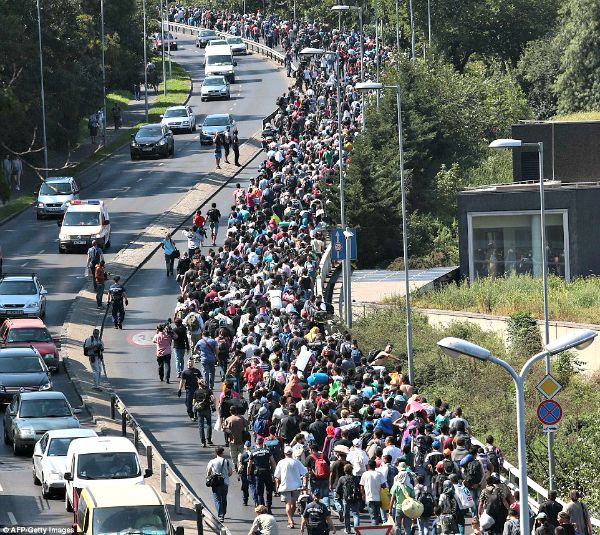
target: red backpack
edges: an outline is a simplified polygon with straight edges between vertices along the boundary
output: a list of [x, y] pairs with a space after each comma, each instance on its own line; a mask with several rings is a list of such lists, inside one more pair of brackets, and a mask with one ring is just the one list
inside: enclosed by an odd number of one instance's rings
[[315, 465], [313, 470], [313, 474], [316, 480], [328, 480], [330, 473], [330, 468], [329, 461], [325, 457], [323, 452], [319, 458], [314, 454], [310, 454], [314, 461]]

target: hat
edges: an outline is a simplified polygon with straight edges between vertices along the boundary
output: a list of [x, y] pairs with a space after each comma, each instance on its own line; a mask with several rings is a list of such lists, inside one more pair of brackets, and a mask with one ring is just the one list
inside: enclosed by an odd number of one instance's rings
[[437, 449], [440, 446], [440, 442], [438, 440], [434, 440], [432, 444], [433, 448]]
[[292, 454], [293, 450], [291, 446], [286, 446], [284, 450], [284, 452], [287, 456], [287, 454]]
[[453, 482], [448, 479], [443, 482], [443, 490], [445, 491], [451, 488], [453, 488]]
[[353, 446], [357, 447], [361, 447], [362, 442], [361, 441], [360, 439], [356, 438], [352, 441]]
[[399, 471], [403, 471], [408, 470], [408, 465], [405, 463], [407, 462], [399, 462], [398, 465], [398, 469]]
[[244, 446], [247, 447], [251, 447], [251, 442], [249, 441], [245, 441]]
[[349, 453], [349, 449], [347, 446], [343, 445], [339, 444], [341, 445], [336, 445], [334, 448], [334, 452], [340, 453], [347, 454]]
[[547, 517], [546, 513], [540, 512], [536, 517], [537, 520], [545, 520]]
[[447, 448], [445, 449], [444, 449], [443, 453], [445, 457], [450, 457], [452, 453], [451, 449]]
[[255, 440], [256, 440], [257, 443], [263, 443], [264, 441], [264, 437], [263, 437], [259, 435], [257, 435]]
[[435, 468], [438, 473], [442, 473], [444, 469], [444, 463], [441, 461], [436, 464]]
[[514, 501], [510, 506], [510, 510], [515, 511], [516, 513], [520, 514], [520, 506], [519, 502]]

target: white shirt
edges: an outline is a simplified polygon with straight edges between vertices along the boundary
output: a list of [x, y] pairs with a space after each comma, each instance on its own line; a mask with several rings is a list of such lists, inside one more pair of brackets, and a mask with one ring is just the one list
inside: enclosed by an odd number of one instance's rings
[[365, 500], [367, 503], [373, 501], [377, 502], [381, 501], [380, 494], [381, 487], [385, 482], [381, 473], [374, 470], [368, 470], [362, 474], [360, 481], [360, 485], [364, 487], [365, 496]]
[[216, 457], [211, 460], [207, 465], [207, 476], [217, 473], [223, 475], [225, 486], [229, 485], [230, 473], [231, 468], [231, 464], [230, 460], [223, 457]]
[[353, 475], [358, 476], [362, 475], [366, 470], [367, 462], [368, 464], [369, 459], [365, 451], [360, 448], [353, 446], [350, 450], [347, 456], [347, 461], [352, 464], [353, 468]]
[[383, 456], [388, 455], [392, 456], [391, 463], [391, 464], [395, 465], [397, 460], [400, 456], [402, 452], [401, 451], [398, 447], [394, 445], [389, 445], [391, 446], [386, 446], [383, 450]]
[[302, 477], [306, 475], [307, 471], [306, 467], [299, 461], [287, 456], [276, 464], [276, 468], [273, 476], [281, 482], [277, 491], [282, 492], [297, 490], [303, 487]]

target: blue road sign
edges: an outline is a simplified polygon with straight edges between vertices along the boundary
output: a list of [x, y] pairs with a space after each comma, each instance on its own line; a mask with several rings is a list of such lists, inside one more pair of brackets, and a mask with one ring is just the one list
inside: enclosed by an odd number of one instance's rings
[[[344, 228], [335, 228], [330, 231], [330, 238], [332, 246], [332, 260], [339, 261], [346, 259], [346, 239], [344, 235]], [[357, 257], [356, 229], [350, 227], [349, 231], [353, 234], [350, 240], [350, 259], [356, 261]]]
[[554, 400], [549, 399], [541, 402], [538, 407], [537, 411], [537, 415], [539, 420], [542, 424], [548, 425], [552, 425], [556, 424], [561, 420], [562, 416], [562, 407]]

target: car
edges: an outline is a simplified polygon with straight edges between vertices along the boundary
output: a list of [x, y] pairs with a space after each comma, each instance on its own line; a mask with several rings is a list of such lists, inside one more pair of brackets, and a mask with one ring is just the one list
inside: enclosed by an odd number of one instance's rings
[[103, 251], [110, 246], [111, 232], [110, 218], [104, 202], [99, 199], [80, 200], [70, 201], [62, 220], [56, 221], [60, 228], [59, 235], [59, 254], [74, 250], [88, 250], [94, 240]]
[[63, 393], [59, 392], [19, 392], [13, 399], [4, 414], [4, 443], [13, 446], [13, 450], [16, 456], [27, 448], [32, 448], [35, 444], [47, 431], [55, 429], [75, 429], [80, 427], [79, 419], [74, 415], [79, 411], [71, 407]]
[[224, 76], [231, 83], [235, 83], [235, 68], [237, 65], [230, 47], [227, 43], [226, 45], [211, 46], [206, 48], [204, 56], [204, 68], [205, 76], [218, 75]]
[[228, 37], [227, 36], [226, 40], [230, 47], [234, 55], [238, 55], [242, 54], [243, 55], [247, 54], [247, 46], [245, 42], [241, 38], [236, 36]]
[[39, 352], [48, 368], [52, 371], [58, 372], [60, 363], [59, 350], [60, 343], [58, 339], [53, 338], [42, 320], [38, 318], [16, 318], [12, 319], [6, 319], [0, 328], [0, 349], [11, 347], [28, 347], [32, 346]]
[[[164, 32], [164, 42], [165, 50], [177, 51], [178, 48], [177, 43], [177, 37], [170, 32]], [[154, 35], [153, 42], [153, 47], [155, 51], [162, 51], [162, 42], [163, 36], [159, 31]]]
[[51, 177], [43, 181], [39, 191], [36, 206], [36, 215], [38, 220], [48, 216], [62, 215], [66, 209], [67, 202], [72, 200], [79, 199], [79, 187], [73, 177]]
[[164, 115], [161, 115], [161, 124], [174, 132], [178, 130], [185, 130], [191, 133], [196, 131], [196, 118], [195, 114], [190, 106], [182, 105], [184, 106], [173, 106], [166, 109]]
[[14, 395], [20, 392], [43, 392], [52, 390], [53, 386], [50, 377], [50, 373], [39, 352], [34, 347], [0, 348], [0, 403], [9, 403], [12, 399]]
[[228, 45], [228, 41], [222, 38], [220, 38], [218, 39], [211, 40], [207, 43], [207, 47], [216, 46]]
[[203, 29], [205, 30], [199, 30], [196, 37], [196, 47], [205, 48], [210, 40], [221, 39], [214, 30], [209, 30]]
[[97, 437], [97, 433], [90, 429], [77, 428], [79, 429], [66, 429], [52, 430], [45, 433], [39, 441], [35, 444], [32, 459], [32, 472], [34, 484], [41, 486], [41, 493], [43, 498], [48, 498], [54, 492], [64, 491], [65, 487], [64, 473], [66, 466], [67, 453], [70, 443], [77, 439], [91, 437]]
[[235, 121], [230, 114], [211, 114], [206, 117], [200, 129], [200, 144], [208, 144], [212, 143], [214, 137], [217, 132], [225, 132], [227, 129], [232, 135], [235, 127]]
[[14, 274], [6, 274], [0, 277], [0, 318], [18, 317], [43, 318], [46, 312], [46, 297], [47, 291], [35, 274], [26, 275]]
[[224, 76], [207, 76], [203, 81], [200, 90], [201, 96], [201, 100], [205, 101], [212, 98], [219, 98], [230, 99], [230, 86]]
[[174, 154], [174, 140], [172, 131], [167, 126], [160, 123], [143, 125], [136, 133], [131, 135], [130, 150], [132, 161], [145, 156], [167, 157]]

